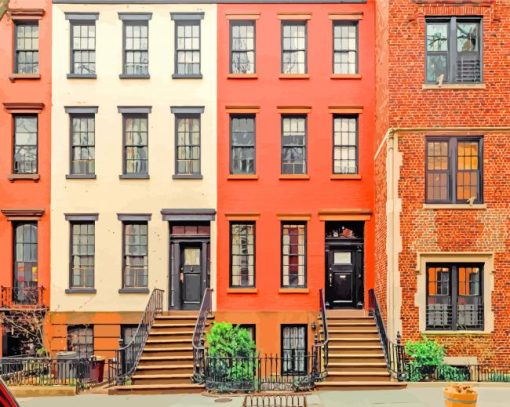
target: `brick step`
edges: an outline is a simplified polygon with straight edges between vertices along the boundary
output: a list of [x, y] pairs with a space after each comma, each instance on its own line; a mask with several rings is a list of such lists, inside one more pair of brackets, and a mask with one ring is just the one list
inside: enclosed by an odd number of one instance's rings
[[169, 324], [165, 323], [163, 324], [154, 324], [151, 329], [152, 332], [152, 330], [159, 331], [164, 330], [164, 331], [169, 333], [185, 331], [185, 332], [189, 332], [193, 333], [195, 328], [195, 324], [189, 323]]
[[193, 364], [169, 364], [169, 361], [146, 361], [142, 364], [140, 362], [135, 371], [137, 375], [154, 374], [188, 374], [191, 376], [193, 372]]
[[166, 360], [169, 361], [173, 360], [174, 361], [182, 361], [193, 360], [193, 355], [191, 351], [188, 355], [175, 355], [167, 349], [159, 349], [144, 349], [142, 354], [142, 358], [152, 357], [160, 359], [167, 358]]
[[[371, 363], [378, 362], [386, 364], [385, 357], [383, 353], [377, 354], [356, 354], [350, 353], [340, 354], [335, 352], [335, 353], [329, 355], [329, 366], [335, 363]], [[332, 361], [332, 355], [335, 361]]]
[[[164, 332], [171, 336], [170, 340], [185, 340], [192, 341], [193, 331], [184, 331], [180, 330], [182, 331], [174, 331], [170, 333]], [[153, 343], [161, 339], [153, 339], [149, 337], [146, 343]], [[156, 331], [150, 331], [152, 332], [148, 335], [150, 336]]]
[[162, 332], [151, 332], [149, 335], [148, 340], [165, 340], [167, 345], [175, 345], [175, 347], [192, 347], [192, 338], [175, 338], [175, 335]]
[[169, 347], [164, 346], [157, 348], [151, 347], [153, 348], [145, 348], [144, 351], [148, 351], [150, 352], [154, 350], [152, 349], [164, 349], [164, 351], [159, 351], [160, 350], [155, 351], [159, 355], [161, 355], [161, 352], [164, 352], [168, 354], [168, 356], [184, 356], [191, 355], [193, 354], [193, 350], [192, 346], [186, 347], [173, 347], [175, 346]]
[[350, 371], [345, 371], [337, 372], [328, 370], [328, 373], [325, 381], [386, 381], [390, 381], [391, 377], [387, 371], [379, 372], [368, 372]]
[[192, 383], [191, 378], [193, 374], [166, 374], [144, 375], [140, 375], [136, 374], [131, 377], [132, 384], [136, 385], [151, 384], [187, 384]]
[[370, 330], [366, 329], [362, 330], [341, 330], [333, 329], [328, 332], [328, 339], [345, 338], [374, 338], [379, 339], [379, 334], [377, 330]]
[[329, 345], [328, 345], [330, 349], [336, 346], [348, 345], [351, 346], [376, 346], [382, 349], [380, 341], [378, 337], [360, 337], [362, 336], [354, 337], [337, 337], [329, 337]]
[[204, 391], [204, 387], [201, 385], [194, 384], [188, 383], [190, 384], [167, 384], [139, 385], [119, 386], [113, 387], [108, 390], [108, 394], [113, 395], [132, 395], [139, 394], [137, 395], [160, 394], [179, 394], [200, 393]]
[[351, 323], [355, 324], [362, 323], [373, 323], [375, 322], [373, 318], [371, 317], [341, 317], [331, 316], [327, 315], [327, 319], [328, 325], [328, 327], [330, 323]]
[[[328, 324], [328, 331], [331, 330], [358, 330], [373, 329], [377, 330], [377, 327], [375, 323], [365, 322], [361, 323], [339, 322], [334, 322], [328, 321], [327, 326]], [[322, 323], [320, 323], [321, 332], [322, 330]]]
[[328, 374], [335, 372], [345, 372], [343, 371], [356, 372], [371, 373], [375, 372], [380, 373], [388, 373], [386, 363], [382, 362], [370, 362], [366, 363], [348, 362], [337, 362], [333, 363], [328, 363]]
[[340, 357], [347, 354], [354, 354], [352, 353], [367, 355], [376, 355], [384, 357], [384, 353], [382, 348], [380, 344], [376, 345], [359, 345], [341, 344], [341, 345], [329, 342], [328, 351], [328, 356], [330, 361], [332, 357], [336, 356]]
[[335, 381], [321, 382], [317, 383], [317, 389], [323, 391], [334, 390], [339, 391], [346, 390], [392, 390], [405, 389], [408, 385], [404, 382], [380, 381], [367, 381], [358, 380], [354, 381], [348, 382]]

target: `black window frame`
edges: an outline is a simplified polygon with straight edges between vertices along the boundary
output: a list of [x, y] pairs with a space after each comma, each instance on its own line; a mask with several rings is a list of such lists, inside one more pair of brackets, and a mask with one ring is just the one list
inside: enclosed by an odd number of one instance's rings
[[[122, 178], [149, 178], [149, 113], [122, 113], [122, 140], [123, 144], [122, 153]], [[127, 146], [127, 129], [126, 125], [127, 119], [145, 119], [147, 127], [147, 140], [145, 146], [147, 153], [146, 158], [140, 160], [146, 162], [146, 172], [127, 172], [127, 148], [134, 147], [141, 148], [145, 147], [143, 145], [136, 146], [135, 144]]]
[[[256, 175], [256, 155], [257, 151], [256, 146], [256, 135], [257, 131], [256, 126], [256, 114], [251, 114], [230, 114], [229, 122], [230, 126], [230, 147], [229, 152], [230, 160], [230, 164], [229, 166], [231, 175]], [[253, 145], [250, 146], [246, 145], [234, 145], [233, 136], [234, 132], [234, 128], [233, 123], [235, 119], [243, 119], [248, 120], [248, 119], [253, 121]], [[253, 172], [242, 172], [234, 170], [234, 148], [253, 149]]]
[[[16, 221], [12, 223], [12, 262], [13, 300], [15, 304], [36, 304], [40, 300], [38, 290], [38, 278], [34, 278], [34, 274], [37, 276], [39, 272], [39, 224], [35, 221]], [[20, 268], [19, 264], [23, 264], [23, 281], [18, 280]], [[23, 257], [22, 259], [18, 259], [18, 248], [21, 244]], [[18, 228], [21, 228], [22, 240], [18, 240]], [[27, 230], [29, 233], [28, 240], [25, 239]], [[29, 278], [27, 278], [27, 266], [29, 270]], [[34, 265], [37, 271], [34, 273]], [[35, 239], [31, 240], [33, 234]]]
[[[77, 352], [79, 358], [89, 358], [94, 355], [94, 325], [75, 324], [67, 325], [67, 350]], [[81, 343], [74, 344], [79, 348], [73, 347], [72, 340], [72, 333], [73, 329], [77, 331], [77, 338], [84, 336], [87, 342], [90, 338], [92, 343], [79, 344]], [[84, 354], [80, 348], [81, 347], [85, 348]]]
[[[202, 177], [202, 117], [201, 113], [175, 113], [175, 146], [174, 169], [174, 173], [173, 178], [178, 179], [178, 178], [201, 179]], [[198, 147], [199, 150], [198, 159], [183, 159], [189, 161], [198, 160], [198, 171], [189, 173], [179, 172], [178, 169], [178, 163], [180, 159], [178, 157], [179, 148], [186, 147], [190, 148], [197, 147], [195, 144], [185, 145], [181, 146], [179, 143], [179, 122], [184, 119], [194, 119], [198, 120]]]
[[[40, 72], [40, 28], [38, 20], [15, 20], [14, 23], [14, 73], [22, 75], [38, 75]], [[18, 26], [37, 26], [37, 33], [38, 45], [37, 50], [32, 49], [28, 50], [23, 49], [23, 50], [18, 49], [17, 42], [18, 44]], [[19, 56], [17, 55], [21, 52], [31, 52], [36, 53], [37, 57], [37, 65], [35, 71], [27, 72], [20, 72], [19, 67]]]
[[[39, 169], [39, 114], [34, 114], [17, 113], [12, 115], [13, 134], [12, 143], [12, 173], [22, 175], [39, 175], [38, 167]], [[35, 169], [32, 171], [25, 171], [21, 172], [17, 169], [16, 150], [18, 145], [16, 142], [16, 137], [17, 133], [16, 128], [16, 123], [17, 119], [22, 117], [35, 119], [36, 125], [36, 133], [35, 156]], [[22, 145], [19, 146], [32, 146], [28, 144]]]
[[[457, 200], [457, 175], [458, 171], [457, 166], [458, 142], [478, 142], [478, 191], [477, 198], [471, 203], [476, 204], [482, 204], [484, 201], [484, 172], [483, 159], [484, 155], [483, 140], [483, 136], [454, 136], [450, 137], [436, 136], [427, 136], [425, 140], [425, 166], [424, 170], [425, 174], [425, 203], [430, 204], [468, 204], [470, 200]], [[429, 170], [429, 153], [428, 145], [435, 142], [443, 142], [448, 144], [448, 170], [441, 170], [447, 173], [447, 199], [429, 199], [428, 194], [428, 174], [439, 170]]]
[[[86, 19], [88, 20], [71, 20], [70, 23], [70, 75], [76, 77], [95, 78], [97, 74], [96, 58], [97, 56], [96, 52], [97, 40], [97, 33], [96, 20]], [[95, 28], [94, 33], [94, 49], [82, 49], [76, 50], [74, 47], [74, 30], [75, 26], [92, 26]], [[94, 70], [93, 72], [85, 73], [77, 73], [75, 69], [75, 52], [88, 52], [93, 53], [94, 57], [94, 63], [93, 61]], [[88, 63], [90, 64], [90, 60]]]
[[[150, 52], [150, 43], [149, 20], [145, 19], [133, 20], [122, 20], [123, 40], [122, 67], [122, 74], [119, 76], [122, 78], [150, 78], [150, 58], [149, 60]], [[147, 29], [147, 46], [145, 50], [141, 49], [134, 50], [134, 49], [127, 50], [126, 46], [127, 40], [127, 26], [145, 26]], [[127, 52], [147, 52], [147, 72], [143, 73], [128, 73], [126, 67], [127, 69]]]
[[[428, 16], [425, 19], [425, 67], [424, 71], [426, 84], [437, 84], [437, 80], [428, 80], [428, 67], [427, 60], [429, 55], [434, 55], [440, 53], [446, 53], [446, 75], [442, 82], [446, 84], [483, 84], [483, 17], [479, 16], [444, 16], [440, 17]], [[457, 47], [457, 22], [477, 23], [479, 24], [478, 40], [479, 80], [467, 81], [459, 80], [457, 72], [458, 52]], [[448, 30], [447, 51], [428, 51], [427, 27], [429, 23], [442, 23], [447, 24]]]
[[[256, 38], [256, 20], [230, 20], [229, 25], [229, 73], [237, 75], [255, 75], [257, 71], [256, 70], [256, 58], [257, 54], [256, 49], [257, 45]], [[233, 50], [233, 30], [234, 26], [253, 26], [253, 49], [239, 50]], [[253, 51], [253, 72], [237, 72], [233, 69], [234, 65], [234, 59], [233, 57], [234, 53], [244, 53], [248, 54]]]
[[[144, 290], [148, 289], [149, 283], [149, 273], [149, 228], [148, 221], [145, 220], [141, 221], [122, 220], [122, 290]], [[144, 257], [146, 258], [144, 268], [142, 279], [144, 279], [146, 283], [145, 285], [126, 285], [127, 278], [127, 259], [130, 255], [127, 254], [126, 249], [126, 226], [130, 225], [145, 225], [147, 233], [146, 234], [147, 242], [145, 246], [145, 251], [146, 253]], [[141, 277], [137, 276], [133, 278], [133, 282]], [[140, 256], [131, 256], [134, 257], [142, 257]]]
[[[201, 22], [201, 18], [194, 19], [175, 20], [174, 23], [174, 71], [173, 78], [192, 78], [198, 79], [202, 78], [202, 44], [201, 37], [202, 31]], [[198, 50], [192, 48], [190, 49], [179, 49], [178, 46], [179, 37], [178, 34], [179, 26], [188, 26], [198, 26]], [[178, 56], [180, 52], [198, 52], [199, 58], [198, 65], [199, 69], [199, 73], [183, 73], [179, 72], [179, 68]]]
[[[333, 114], [333, 140], [332, 169], [332, 173], [336, 175], [358, 175], [360, 171], [359, 154], [359, 115], [355, 114]], [[354, 119], [356, 128], [355, 129], [355, 145], [347, 144], [336, 144], [335, 139], [336, 134], [335, 129], [335, 121], [338, 119]], [[346, 161], [341, 158], [337, 160], [335, 157], [335, 152], [337, 148], [341, 150], [344, 148], [352, 148], [355, 147], [355, 171], [351, 172], [335, 171], [335, 164], [338, 160], [339, 162]], [[348, 161], [352, 161], [349, 158]]]
[[[82, 177], [92, 177], [96, 175], [95, 168], [96, 160], [95, 156], [96, 144], [96, 132], [95, 113], [69, 113], [70, 121], [70, 140], [69, 169], [69, 173], [71, 176]], [[94, 123], [94, 129], [93, 133], [94, 143], [85, 146], [79, 145], [74, 146], [74, 119], [92, 119]], [[94, 172], [87, 172], [83, 173], [74, 171], [74, 165], [73, 165], [76, 160], [74, 158], [74, 148], [82, 148], [93, 149], [94, 155], [93, 159], [81, 160], [82, 161], [93, 162]], [[87, 133], [91, 133], [88, 130]]]
[[[230, 221], [229, 224], [229, 243], [229, 288], [252, 288], [256, 287], [256, 222], [252, 221]], [[235, 285], [233, 282], [233, 267], [234, 263], [233, 258], [234, 258], [233, 247], [233, 227], [236, 225], [246, 225], [253, 226], [253, 255], [248, 254], [242, 255], [243, 254], [238, 254], [239, 257], [246, 256], [248, 259], [251, 255], [253, 258], [253, 284], [242, 284]], [[242, 278], [240, 274], [240, 281], [242, 281]]]
[[[307, 272], [308, 240], [307, 234], [308, 230], [308, 221], [281, 221], [280, 226], [280, 288], [307, 288], [308, 279]], [[289, 284], [284, 284], [284, 228], [287, 226], [304, 226], [304, 252], [303, 256], [304, 260], [303, 269], [304, 274], [303, 277], [304, 282], [302, 285], [298, 284], [290, 284], [290, 273], [289, 276]], [[299, 282], [299, 271], [296, 276]]]
[[252, 339], [256, 346], [256, 335], [257, 331], [256, 324], [250, 324], [252, 323], [246, 324], [248, 323], [241, 323], [243, 324], [238, 324], [239, 328], [247, 330], [250, 334]]
[[[359, 22], [355, 20], [337, 20], [333, 21], [332, 28], [333, 51], [332, 68], [333, 74], [346, 75], [355, 75], [359, 74]], [[354, 52], [351, 50], [339, 49], [337, 50], [335, 46], [335, 39], [337, 38], [335, 35], [335, 28], [339, 26], [352, 26], [355, 28], [355, 32], [356, 46], [354, 51], [355, 53], [355, 72], [352, 73], [348, 72], [336, 72], [335, 67], [335, 55], [338, 53], [345, 53]]]
[[[70, 221], [70, 240], [69, 283], [69, 290], [91, 290], [95, 288], [95, 251], [96, 247], [95, 242], [95, 221], [82, 221]], [[93, 241], [93, 248], [92, 261], [92, 266], [91, 270], [92, 278], [92, 284], [90, 285], [85, 284], [79, 285], [74, 285], [74, 277], [75, 273], [74, 266], [74, 260], [75, 256], [80, 257], [80, 254], [75, 254], [74, 251], [75, 242], [74, 241], [75, 236], [74, 231], [74, 226], [86, 226], [93, 226], [93, 231], [92, 235]], [[86, 281], [82, 274], [80, 279]], [[91, 236], [87, 232], [87, 236]], [[89, 257], [88, 253], [87, 255], [82, 255]], [[83, 273], [82, 269], [79, 273]], [[82, 245], [79, 242], [78, 245]], [[84, 235], [80, 235], [80, 237]]]
[[[485, 306], [484, 285], [484, 263], [476, 262], [430, 262], [426, 264], [425, 276], [426, 282], [426, 298], [425, 302], [426, 312], [426, 330], [463, 331], [483, 331], [485, 326], [484, 310]], [[479, 308], [474, 312], [478, 313], [477, 317], [479, 324], [462, 327], [459, 322], [459, 310], [456, 308], [460, 305], [471, 305], [466, 303], [462, 304], [457, 299], [462, 296], [459, 293], [459, 274], [458, 269], [462, 267], [469, 268], [479, 268], [479, 284], [478, 286], [479, 294], [470, 296], [474, 298], [478, 298]], [[448, 294], [438, 294], [431, 296], [429, 284], [429, 268], [449, 268], [448, 289]], [[442, 320], [446, 311], [439, 310], [429, 310], [429, 301], [430, 297], [439, 297], [448, 298], [451, 311], [446, 310], [447, 322], [444, 324], [435, 324], [429, 323], [430, 318], [436, 319], [432, 315], [439, 313]], [[449, 311], [452, 316], [448, 315]]]
[[[282, 324], [280, 328], [280, 335], [281, 363], [281, 372], [282, 376], [303, 376], [307, 374], [308, 368], [308, 326], [305, 324]], [[296, 328], [303, 329], [304, 333], [304, 339], [305, 345], [303, 349], [284, 348], [285, 337], [284, 333], [287, 328], [291, 329]], [[285, 361], [289, 359], [285, 355], [286, 353], [286, 349], [292, 352], [298, 350], [304, 351], [304, 355], [302, 357], [303, 369], [296, 369], [294, 365], [294, 356], [291, 356], [291, 359], [293, 367], [289, 370], [286, 369], [286, 365]]]
[[[281, 124], [281, 168], [280, 170], [282, 175], [307, 175], [309, 170], [308, 165], [308, 114], [282, 114], [280, 120]], [[304, 138], [304, 143], [302, 148], [304, 149], [304, 171], [299, 173], [293, 172], [284, 172], [284, 150], [287, 148], [292, 148], [293, 145], [284, 144], [285, 137], [284, 134], [284, 123], [286, 119], [304, 119], [305, 126], [304, 127], [305, 131]]]
[[[304, 75], [308, 74], [308, 24], [307, 20], [282, 20], [281, 25], [281, 34], [280, 38], [281, 44], [281, 56], [280, 54], [281, 61], [280, 72], [284, 75]], [[304, 26], [304, 38], [305, 42], [304, 55], [304, 72], [285, 72], [284, 65], [285, 67], [284, 57], [284, 53], [299, 52], [304, 51], [301, 49], [294, 50], [290, 49], [291, 50], [284, 49], [284, 28], [287, 26]]]

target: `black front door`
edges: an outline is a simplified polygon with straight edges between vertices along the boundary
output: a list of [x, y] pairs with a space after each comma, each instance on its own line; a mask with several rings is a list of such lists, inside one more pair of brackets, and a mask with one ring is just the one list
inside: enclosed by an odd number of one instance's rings
[[204, 269], [202, 251], [202, 245], [194, 243], [181, 243], [181, 253], [180, 257], [181, 261], [181, 299], [182, 309], [186, 309], [190, 310], [199, 309], [202, 297], [203, 289], [203, 274]]
[[329, 308], [349, 307], [350, 308], [362, 306], [362, 253], [360, 249], [349, 247], [330, 247], [328, 253], [328, 257], [326, 277], [326, 301]]

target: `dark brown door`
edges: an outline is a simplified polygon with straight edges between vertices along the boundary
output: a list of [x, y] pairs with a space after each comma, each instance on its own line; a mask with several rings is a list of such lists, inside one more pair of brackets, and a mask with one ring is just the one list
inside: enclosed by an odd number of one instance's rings
[[181, 279], [182, 285], [181, 290], [182, 308], [192, 310], [199, 309], [201, 301], [203, 289], [202, 284], [203, 269], [202, 258], [202, 246], [199, 244], [181, 244]]
[[356, 278], [355, 269], [355, 253], [351, 250], [331, 249], [329, 253], [328, 268], [326, 278], [326, 287], [327, 301], [330, 308], [337, 307], [353, 307], [355, 304], [355, 291], [356, 287], [355, 282]]

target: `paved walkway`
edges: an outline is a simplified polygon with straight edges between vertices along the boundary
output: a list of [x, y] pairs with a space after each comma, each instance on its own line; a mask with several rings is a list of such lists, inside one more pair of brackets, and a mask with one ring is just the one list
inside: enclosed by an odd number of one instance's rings
[[[230, 401], [222, 402], [213, 397], [207, 397], [199, 395], [172, 395], [150, 396], [117, 396], [95, 395], [81, 395], [72, 397], [56, 397], [21, 399], [19, 400], [22, 407], [136, 407], [222, 407], [242, 407], [243, 397], [230, 397]], [[429, 388], [413, 388], [403, 390], [381, 391], [355, 391], [333, 392], [319, 392], [308, 397], [308, 407], [444, 407], [442, 388], [435, 387]], [[510, 407], [510, 387], [500, 388], [483, 388], [479, 389], [479, 399], [477, 407]]]

